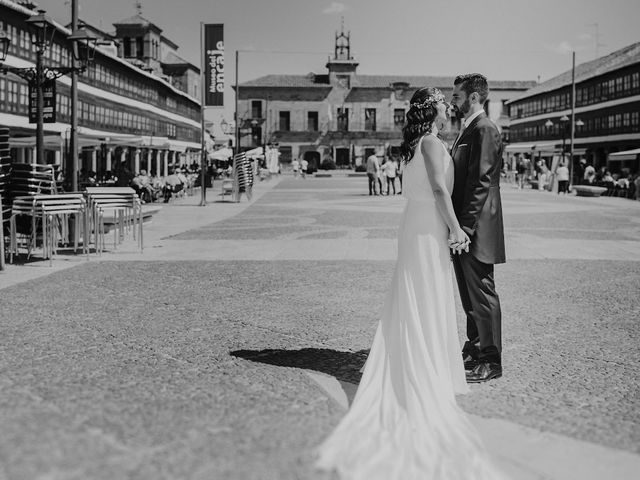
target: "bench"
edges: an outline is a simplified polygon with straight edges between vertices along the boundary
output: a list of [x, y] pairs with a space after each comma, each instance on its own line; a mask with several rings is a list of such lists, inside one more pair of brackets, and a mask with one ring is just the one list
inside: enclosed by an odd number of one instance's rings
[[573, 185], [572, 190], [576, 191], [576, 196], [593, 197], [598, 197], [607, 191], [607, 188], [603, 187], [594, 186], [588, 185]]

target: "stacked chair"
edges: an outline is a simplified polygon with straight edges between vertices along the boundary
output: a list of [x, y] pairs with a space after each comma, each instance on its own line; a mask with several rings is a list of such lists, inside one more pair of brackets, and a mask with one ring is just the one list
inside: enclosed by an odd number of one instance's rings
[[94, 243], [97, 253], [101, 253], [105, 248], [106, 222], [106, 214], [112, 215], [112, 222], [114, 234], [114, 250], [124, 238], [127, 233], [132, 232], [134, 240], [137, 239], [138, 246], [143, 252], [143, 218], [141, 202], [134, 189], [127, 187], [86, 187], [87, 207], [89, 211], [88, 225], [88, 232], [93, 232]]
[[8, 127], [0, 127], [0, 270], [4, 269], [5, 253], [5, 237], [8, 238], [9, 228], [9, 220], [11, 209], [10, 199], [8, 197], [9, 190], [10, 168], [9, 133]]
[[9, 212], [10, 234], [10, 259], [13, 260], [13, 254], [18, 255], [18, 245], [26, 245], [28, 258], [34, 249], [38, 247], [39, 240], [46, 258], [47, 251], [44, 247], [46, 240], [44, 236], [45, 230], [40, 228], [43, 220], [42, 212], [37, 210], [36, 204], [29, 199], [38, 195], [50, 195], [57, 192], [54, 169], [51, 165], [26, 164], [21, 163], [10, 163], [9, 182], [7, 193], [7, 206], [11, 207]]
[[85, 197], [80, 193], [62, 193], [60, 194], [42, 194], [18, 196], [13, 198], [10, 226], [11, 235], [10, 260], [13, 261], [13, 253], [18, 254], [18, 230], [17, 219], [23, 217], [30, 218], [31, 222], [28, 246], [28, 257], [36, 246], [39, 228], [40, 228], [43, 254], [52, 265], [52, 257], [61, 243], [65, 245], [70, 245], [69, 216], [74, 215], [74, 252], [77, 253], [80, 236], [82, 230], [82, 252], [88, 255], [87, 228], [87, 211]]

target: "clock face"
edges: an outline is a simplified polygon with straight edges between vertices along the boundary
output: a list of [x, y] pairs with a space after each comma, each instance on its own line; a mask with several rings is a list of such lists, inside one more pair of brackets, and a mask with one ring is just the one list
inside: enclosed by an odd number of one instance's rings
[[339, 76], [337, 79], [339, 85], [343, 88], [349, 88], [349, 77], [347, 76]]

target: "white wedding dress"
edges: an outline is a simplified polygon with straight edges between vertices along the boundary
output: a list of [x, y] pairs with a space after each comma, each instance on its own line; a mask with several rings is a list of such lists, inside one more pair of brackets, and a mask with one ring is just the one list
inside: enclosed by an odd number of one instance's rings
[[[494, 480], [502, 478], [491, 466], [474, 427], [456, 403], [455, 394], [468, 392], [457, 331], [452, 266], [448, 245], [448, 229], [437, 209], [421, 151], [422, 138], [403, 173], [403, 194], [407, 199], [398, 234], [398, 258], [393, 278], [357, 392], [349, 411], [337, 427], [319, 448], [316, 466], [324, 470], [336, 470], [342, 480]], [[453, 163], [443, 144], [447, 188], [451, 191], [453, 184]]]

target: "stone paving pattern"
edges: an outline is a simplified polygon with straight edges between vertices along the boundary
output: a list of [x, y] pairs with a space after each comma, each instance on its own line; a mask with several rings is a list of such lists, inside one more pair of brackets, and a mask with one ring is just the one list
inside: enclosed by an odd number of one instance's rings
[[[257, 248], [286, 240], [305, 246], [304, 238], [325, 239], [327, 251], [347, 240], [393, 240], [403, 200], [399, 197], [365, 197], [366, 179], [284, 179], [238, 214], [213, 223], [200, 219], [198, 226], [162, 237], [161, 218], [150, 228], [149, 247], [142, 255], [119, 251], [60, 271], [0, 289], [0, 479], [326, 479], [311, 468], [312, 452], [345, 412], [303, 373], [312, 369], [355, 384], [369, 347], [393, 266], [389, 252], [370, 252], [370, 260], [326, 261], [324, 250], [301, 252], [302, 260], [204, 260], [220, 241], [233, 240]], [[640, 209], [633, 201], [566, 197], [504, 188], [509, 262], [497, 268], [497, 282], [503, 305], [505, 377], [497, 381], [474, 386], [470, 395], [458, 397], [464, 410], [640, 454], [640, 355], [638, 351], [640, 307], [640, 258], [621, 252], [616, 260], [599, 259], [597, 251], [589, 259], [531, 259], [518, 245], [520, 240], [597, 239], [613, 250], [622, 238], [634, 248], [639, 243]], [[180, 204], [165, 206], [167, 215], [177, 214]], [[188, 246], [179, 258], [169, 246]], [[200, 210], [225, 208], [214, 204]], [[457, 315], [462, 333], [464, 319]]]

